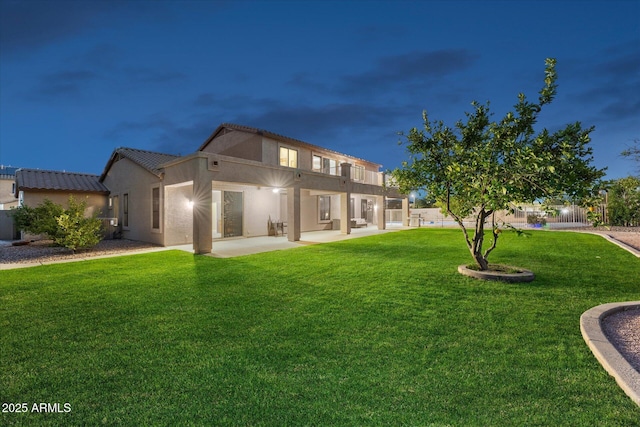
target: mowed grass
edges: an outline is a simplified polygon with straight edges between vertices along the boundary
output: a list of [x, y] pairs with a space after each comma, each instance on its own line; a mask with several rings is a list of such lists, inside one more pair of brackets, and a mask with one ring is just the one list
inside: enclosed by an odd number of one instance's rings
[[[575, 426], [628, 426], [640, 424], [640, 409], [626, 396], [596, 360], [581, 337], [578, 318], [587, 309], [606, 302], [640, 300], [640, 260], [598, 236], [564, 232], [534, 232], [530, 239], [505, 234], [491, 261], [532, 269], [538, 277], [529, 285], [477, 281], [457, 274], [456, 265], [471, 261], [459, 230], [420, 229], [230, 259], [217, 259], [174, 251], [0, 272], [0, 401], [29, 404], [29, 413], [1, 413], [1, 425], [259, 425], [278, 426], [330, 425]], [[69, 413], [33, 413], [32, 404], [42, 402], [72, 405]]]

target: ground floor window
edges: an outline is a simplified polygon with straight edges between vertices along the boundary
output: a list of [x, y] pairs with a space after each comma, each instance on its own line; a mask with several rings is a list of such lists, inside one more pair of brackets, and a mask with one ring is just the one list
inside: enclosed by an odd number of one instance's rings
[[129, 224], [129, 220], [128, 222], [129, 216], [129, 194], [124, 192], [123, 197], [123, 226], [128, 228]]
[[320, 221], [329, 221], [331, 218], [331, 196], [319, 196], [319, 217]]
[[152, 229], [158, 230], [160, 227], [160, 187], [156, 187], [152, 189]]

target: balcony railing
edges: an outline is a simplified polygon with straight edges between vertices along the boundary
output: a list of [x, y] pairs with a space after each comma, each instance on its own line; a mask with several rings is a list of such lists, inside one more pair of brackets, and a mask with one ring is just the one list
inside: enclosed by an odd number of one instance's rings
[[[376, 185], [383, 185], [383, 172], [378, 172], [360, 169], [358, 169], [351, 167], [350, 177], [351, 181], [356, 182], [367, 184]], [[314, 172], [337, 176], [342, 176], [342, 170], [340, 166], [330, 168], [316, 169], [315, 168]]]

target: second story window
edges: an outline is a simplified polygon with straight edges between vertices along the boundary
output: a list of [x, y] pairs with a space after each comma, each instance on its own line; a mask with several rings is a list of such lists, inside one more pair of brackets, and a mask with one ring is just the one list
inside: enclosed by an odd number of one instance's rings
[[280, 166], [296, 168], [298, 167], [298, 154], [297, 150], [284, 147], [280, 147]]
[[322, 157], [317, 155], [313, 155], [313, 164], [312, 166], [314, 171], [322, 171]]
[[323, 173], [328, 174], [334, 175], [338, 175], [337, 161], [333, 159], [323, 158]]
[[365, 181], [365, 168], [362, 166], [357, 166], [357, 165], [352, 167], [352, 178], [356, 181]]

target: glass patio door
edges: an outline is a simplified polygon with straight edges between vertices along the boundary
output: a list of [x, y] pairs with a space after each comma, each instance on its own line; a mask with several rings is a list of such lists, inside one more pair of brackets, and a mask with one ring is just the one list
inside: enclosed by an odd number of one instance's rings
[[235, 191], [212, 190], [212, 239], [239, 237], [243, 237], [243, 193]]
[[243, 193], [234, 191], [223, 191], [223, 238], [236, 237], [243, 237]]

